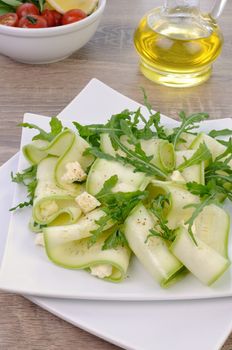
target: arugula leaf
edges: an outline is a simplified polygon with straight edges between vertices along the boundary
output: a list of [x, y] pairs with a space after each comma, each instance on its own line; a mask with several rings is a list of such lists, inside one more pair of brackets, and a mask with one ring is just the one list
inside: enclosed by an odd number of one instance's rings
[[222, 136], [227, 136], [232, 135], [232, 130], [230, 129], [223, 129], [221, 130], [212, 130], [207, 134], [210, 136], [214, 138], [216, 138]]
[[31, 221], [33, 222], [30, 222], [30, 225], [38, 230], [42, 230], [44, 228], [49, 226], [46, 224], [40, 224], [35, 221]]
[[89, 246], [91, 246], [97, 242], [98, 238], [102, 235], [106, 225], [111, 219], [110, 215], [104, 215], [106, 216], [102, 216], [99, 220], [96, 220], [95, 222], [98, 226], [98, 228], [92, 231], [91, 232], [92, 235], [88, 242]]
[[20, 203], [15, 207], [10, 209], [10, 211], [16, 210], [16, 209], [20, 208], [20, 209], [28, 206], [33, 205], [33, 201], [37, 184], [36, 174], [37, 170], [37, 165], [35, 165], [23, 170], [22, 173], [19, 172], [14, 175], [11, 171], [11, 176], [12, 182], [14, 182], [18, 184], [22, 184], [27, 187], [27, 191], [28, 195], [27, 196], [31, 199], [27, 202], [24, 202]]
[[114, 140], [116, 144], [118, 144], [119, 148], [125, 152], [126, 156], [127, 157], [117, 156], [117, 160], [120, 161], [125, 164], [129, 164], [133, 166], [135, 168], [134, 172], [143, 172], [149, 176], [157, 176], [163, 179], [167, 179], [167, 174], [166, 172], [155, 165], [151, 163], [153, 156], [146, 156], [146, 154], [142, 151], [141, 147], [136, 147], [135, 151], [132, 151], [122, 144], [118, 138], [114, 137]]
[[202, 198], [203, 197], [206, 195], [209, 195], [213, 189], [214, 185], [214, 183], [210, 183], [207, 185], [200, 184], [194, 181], [193, 182], [189, 182], [186, 184], [188, 191], [195, 195], [197, 195]]
[[228, 142], [226, 150], [213, 161], [212, 159], [205, 171], [205, 177], [206, 185], [208, 186], [212, 183], [215, 191], [219, 194], [221, 194], [226, 198], [232, 201], [232, 192], [231, 188], [232, 180], [232, 169], [230, 163], [232, 159], [232, 137]]
[[193, 207], [194, 209], [192, 216], [187, 220], [185, 224], [188, 224], [188, 231], [196, 244], [192, 230], [192, 228], [194, 221], [203, 209], [207, 206], [213, 203], [217, 202], [218, 195], [221, 194], [227, 198], [232, 201], [232, 195], [231, 190], [229, 190], [224, 186], [226, 181], [228, 184], [227, 180], [221, 182], [221, 177], [219, 174], [218, 177], [207, 179], [206, 177], [206, 185], [199, 184], [195, 182], [191, 182], [186, 184], [187, 188], [192, 194], [197, 195], [201, 198], [200, 203], [196, 203], [190, 204], [183, 208], [188, 208]]
[[118, 228], [116, 228], [112, 234], [106, 239], [103, 245], [102, 250], [113, 249], [115, 249], [120, 246], [122, 247], [126, 247], [129, 246], [129, 245], [125, 236], [123, 232]]
[[14, 0], [1, 0], [1, 2], [6, 4], [10, 6], [15, 8], [21, 5], [22, 3], [22, 1]]
[[45, 131], [36, 125], [35, 124], [25, 123], [20, 123], [19, 126], [25, 127], [30, 129], [34, 129], [39, 131], [39, 134], [35, 135], [32, 139], [33, 140], [44, 140], [50, 142], [63, 130], [63, 127], [61, 121], [56, 117], [52, 117], [49, 124], [50, 124], [51, 131], [49, 133]]
[[[160, 125], [160, 112], [153, 114], [150, 106], [150, 115], [149, 119], [146, 119], [141, 112], [141, 108], [139, 108], [135, 111], [130, 111], [126, 109], [120, 113], [111, 116], [111, 117], [106, 124], [92, 124], [84, 126], [77, 122], [73, 123], [77, 129], [81, 137], [85, 139], [93, 146], [99, 146], [100, 142], [100, 135], [103, 133], [108, 133], [110, 136], [112, 133], [118, 137], [125, 135], [131, 140], [134, 139], [133, 144], [137, 144], [140, 139], [144, 139], [147, 140], [153, 137], [157, 136], [161, 138], [168, 139], [164, 131], [164, 127]], [[147, 97], [145, 97], [146, 104], [149, 105], [147, 101]], [[152, 129], [154, 125], [156, 131]], [[141, 128], [139, 125], [141, 122]]]
[[215, 203], [216, 192], [214, 192], [209, 195], [210, 196], [205, 196], [203, 200], [199, 203], [193, 203], [185, 206], [184, 208], [194, 208], [194, 210], [192, 216], [184, 223], [188, 225], [188, 231], [190, 235], [193, 240], [193, 242], [197, 245], [192, 229], [192, 227], [194, 223], [195, 220], [205, 207], [213, 203]]
[[195, 203], [187, 205], [183, 208], [191, 208], [191, 207], [195, 208], [195, 209], [192, 215], [185, 223], [185, 224], [189, 224], [189, 228], [191, 229], [194, 222], [197, 217], [204, 208], [205, 207], [215, 202], [215, 193], [213, 193], [209, 195], [211, 196], [206, 197], [203, 201], [199, 203]]
[[83, 154], [91, 154], [98, 158], [107, 160], [112, 161], [116, 161], [120, 162], [125, 165], [130, 165], [134, 167], [134, 172], [142, 172], [150, 176], [157, 176], [163, 179], [167, 179], [167, 173], [162, 170], [150, 162], [153, 157], [151, 155], [150, 157], [146, 156], [144, 152], [137, 147], [136, 146], [136, 151], [131, 150], [124, 145], [117, 136], [112, 136], [114, 143], [125, 153], [125, 157], [118, 155], [112, 156], [102, 151], [96, 147], [88, 148]]
[[221, 186], [222, 186], [224, 182], [224, 185], [232, 182], [232, 170], [230, 166], [222, 162], [217, 162], [217, 163], [210, 165], [207, 169], [205, 173], [205, 177], [207, 184], [210, 180], [214, 179], [216, 180], [219, 185], [219, 181]]
[[142, 147], [136, 147], [136, 150], [134, 151], [126, 147], [115, 134], [112, 138], [115, 144], [124, 152], [126, 156], [124, 157], [117, 155], [116, 156], [116, 160], [117, 160], [125, 164], [129, 164], [133, 166], [135, 168], [135, 172], [143, 172], [148, 175], [151, 176], [157, 176], [163, 179], [167, 179], [167, 173], [162, 170], [155, 165], [151, 163], [153, 156], [147, 156], [141, 148]]
[[150, 117], [146, 125], [146, 128], [148, 128], [152, 126], [154, 126], [156, 130], [157, 136], [157, 137], [161, 139], [168, 140], [168, 137], [165, 131], [165, 127], [160, 124], [161, 120], [160, 112], [156, 112], [155, 114], [150, 115]]
[[201, 163], [203, 161], [209, 160], [212, 156], [211, 153], [205, 143], [201, 143], [199, 147], [189, 159], [186, 159], [185, 157], [185, 161], [181, 164], [179, 165], [177, 169], [180, 171], [181, 171], [184, 169], [193, 165]]
[[118, 177], [117, 175], [113, 175], [113, 176], [109, 178], [109, 179], [105, 181], [103, 187], [100, 191], [96, 196], [97, 199], [100, 200], [101, 200], [110, 193], [112, 192], [110, 191], [114, 188], [118, 181]]
[[83, 155], [87, 155], [90, 154], [96, 157], [97, 158], [103, 159], [111, 161], [115, 161], [117, 160], [116, 157], [110, 155], [100, 150], [99, 148], [95, 147], [90, 147], [92, 148], [88, 148], [84, 151]]
[[[151, 126], [155, 126], [157, 135], [162, 138], [169, 138], [176, 145], [181, 136], [182, 132], [189, 132], [198, 125], [195, 125], [209, 116], [204, 113], [195, 114], [187, 118], [183, 112], [179, 114], [182, 119], [182, 123], [180, 127], [174, 129], [174, 133], [168, 137], [165, 132], [163, 127], [160, 126], [160, 116], [156, 114], [155, 115], [151, 114], [150, 118], [147, 122], [143, 115], [141, 118], [141, 112], [139, 108], [135, 113], [127, 111], [123, 111], [121, 114], [113, 115], [109, 121], [105, 126], [108, 128], [108, 132], [113, 146], [116, 151], [119, 149], [124, 152], [125, 156], [121, 156], [117, 154], [114, 156], [109, 155], [99, 150], [99, 145], [96, 146], [96, 141], [95, 143], [95, 147], [86, 150], [91, 154], [99, 158], [110, 160], [118, 161], [122, 163], [131, 165], [135, 168], [134, 172], [143, 172], [149, 176], [157, 176], [162, 179], [166, 179], [168, 174], [153, 164], [151, 162], [152, 157], [148, 157], [142, 149], [140, 142], [141, 130], [136, 127], [140, 119], [142, 120], [145, 125], [142, 130], [151, 137], [155, 135], [151, 130]], [[77, 125], [79, 132], [85, 133], [87, 137], [93, 136], [94, 131], [94, 127], [91, 125], [92, 131], [89, 126], [87, 129], [79, 125]], [[122, 143], [120, 138], [123, 134], [126, 136], [129, 143], [135, 145], [135, 150], [130, 149], [126, 145]], [[144, 100], [149, 112], [152, 113], [151, 105], [148, 103], [146, 94], [144, 91]], [[208, 157], [209, 153], [205, 152], [203, 157], [202, 147], [199, 152], [202, 158]], [[96, 131], [101, 133], [104, 126], [101, 125]], [[192, 159], [193, 163], [198, 161], [195, 154], [195, 159]]]
[[175, 234], [174, 230], [171, 230], [167, 225], [167, 221], [164, 215], [164, 212], [165, 204], [170, 204], [169, 196], [167, 195], [160, 195], [155, 198], [151, 204], [150, 210], [154, 215], [157, 220], [153, 229], [150, 230], [150, 234], [148, 235], [146, 241], [144, 242], [147, 242], [148, 238], [153, 236], [161, 238], [168, 241], [173, 241], [175, 238]]
[[146, 191], [135, 191], [133, 192], [124, 192], [110, 193], [99, 199], [103, 205], [104, 207], [103, 211], [104, 210], [109, 216], [110, 214], [111, 219], [114, 220], [119, 223], [123, 223], [131, 211], [138, 203], [146, 198], [147, 198], [148, 194]]
[[63, 127], [61, 121], [56, 117], [52, 117], [50, 121], [51, 133], [54, 137], [58, 135], [61, 131], [62, 133]]
[[160, 116], [160, 112], [153, 113], [151, 104], [148, 101], [147, 95], [146, 94], [145, 89], [142, 88], [144, 99], [144, 104], [149, 112], [150, 113], [150, 117], [148, 122], [147, 122], [145, 126], [148, 128], [153, 125], [155, 127], [157, 134], [158, 138], [165, 139], [167, 139], [167, 133], [166, 135], [164, 126], [160, 125], [160, 121], [161, 117]]
[[135, 136], [132, 130], [128, 124], [125, 120], [120, 120], [120, 130], [123, 134], [127, 136], [127, 139], [129, 143], [134, 144], [134, 145], [138, 143], [139, 141]]
[[92, 233], [92, 237], [88, 240], [90, 245], [94, 244], [102, 234], [106, 225], [109, 221], [113, 221], [117, 226], [120, 230], [120, 225], [122, 225], [127, 217], [130, 213], [133, 208], [141, 201], [147, 198], [148, 194], [146, 191], [124, 192], [120, 192], [114, 193], [110, 192], [115, 185], [118, 179], [114, 175], [106, 181], [102, 189], [96, 196], [101, 203], [103, 207], [102, 208], [106, 214], [95, 222], [98, 224], [98, 228], [90, 233]]
[[[218, 161], [223, 159], [224, 158], [226, 158], [223, 162], [227, 163], [231, 160], [232, 156], [232, 138], [230, 138], [227, 142], [226, 149], [223, 153], [216, 157], [215, 161], [217, 162]], [[229, 156], [228, 155], [230, 156], [227, 158], [225, 157]]]
[[[125, 165], [131, 165], [135, 168], [134, 172], [143, 172], [149, 176], [157, 176], [162, 179], [167, 179], [167, 173], [155, 165], [151, 163], [153, 156], [147, 156], [141, 147], [140, 140], [144, 139], [148, 140], [155, 136], [167, 139], [167, 135], [165, 134], [164, 127], [160, 125], [160, 114], [158, 113], [153, 114], [150, 104], [148, 103], [146, 94], [144, 90], [144, 101], [151, 115], [148, 120], [141, 114], [141, 108], [139, 108], [134, 112], [127, 110], [125, 110], [118, 114], [113, 115], [105, 125], [101, 124], [83, 126], [76, 122], [74, 124], [78, 131], [81, 137], [85, 138], [92, 146], [84, 154], [91, 154], [99, 158], [120, 162]], [[100, 150], [100, 135], [105, 132], [109, 135], [112, 145], [116, 152], [116, 156], [112, 156], [105, 153]], [[121, 136], [126, 136], [127, 142], [130, 144], [134, 145], [134, 149], [125, 145], [121, 140]], [[124, 155], [117, 154], [117, 150], [122, 150]], [[143, 122], [143, 128], [138, 127], [139, 122]], [[153, 130], [155, 126], [156, 132]]]
[[6, 4], [1, 1], [0, 2], [0, 15], [2, 15], [10, 12], [14, 12], [14, 8]]
[[144, 104], [149, 112], [151, 115], [152, 113], [152, 107], [148, 100], [148, 98], [145, 90], [142, 86], [141, 89], [143, 93]]
[[36, 176], [37, 169], [37, 165], [33, 165], [23, 170], [22, 173], [19, 172], [14, 175], [13, 176], [13, 172], [11, 172], [11, 176], [12, 182], [19, 183], [23, 183], [26, 187], [27, 183], [27, 180], [30, 179], [34, 179]]
[[31, 199], [30, 201], [26, 202], [19, 203], [18, 205], [8, 210], [10, 211], [14, 211], [18, 209], [23, 209], [21, 208], [27, 207], [33, 205], [33, 200]]
[[192, 114], [191, 116], [187, 117], [185, 113], [183, 111], [179, 113], [179, 116], [181, 120], [181, 124], [179, 127], [175, 128], [174, 127], [174, 132], [169, 137], [170, 141], [173, 143], [175, 150], [177, 145], [177, 144], [180, 139], [181, 135], [183, 132], [187, 133], [192, 132], [190, 131], [199, 127], [198, 123], [199, 124], [202, 121], [208, 118], [210, 116], [206, 113], [200, 113]]
[[[93, 146], [98, 147], [100, 143], [100, 135], [103, 133], [109, 133], [114, 130], [111, 129], [113, 128], [110, 128], [103, 124], [94, 124], [86, 125], [84, 126], [79, 123], [75, 121], [73, 124], [76, 128], [80, 136]], [[114, 131], [120, 131], [120, 129], [116, 130]]]
[[227, 141], [219, 139], [217, 139], [218, 142], [227, 147], [229, 143], [228, 139]]
[[25, 128], [34, 129], [39, 131], [39, 134], [33, 137], [32, 140], [40, 139], [42, 140], [51, 141], [51, 140], [48, 133], [46, 132], [42, 129], [36, 125], [31, 123], [21, 123], [19, 124], [18, 125], [18, 126], [25, 127]]

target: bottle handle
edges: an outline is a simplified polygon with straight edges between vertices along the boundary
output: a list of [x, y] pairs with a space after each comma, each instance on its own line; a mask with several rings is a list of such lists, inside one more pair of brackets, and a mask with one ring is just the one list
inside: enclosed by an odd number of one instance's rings
[[214, 19], [215, 17], [215, 19], [219, 17], [223, 11], [224, 8], [226, 4], [227, 0], [215, 0], [214, 6], [213, 7], [211, 11], [210, 10], [210, 14]]

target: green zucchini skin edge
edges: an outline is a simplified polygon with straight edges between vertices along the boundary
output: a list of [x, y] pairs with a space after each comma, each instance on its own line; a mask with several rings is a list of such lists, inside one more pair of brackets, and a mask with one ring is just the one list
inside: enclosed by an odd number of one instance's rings
[[[70, 162], [77, 161], [81, 164], [82, 168], [85, 170], [94, 162], [94, 157], [90, 155], [86, 156], [82, 155], [85, 149], [87, 149], [90, 145], [82, 138], [71, 130], [68, 129], [63, 131], [58, 135], [49, 143], [46, 142], [44, 146], [40, 147], [41, 143], [43, 145], [44, 143], [37, 140], [23, 147], [23, 153], [26, 159], [32, 164], [36, 164], [40, 163], [43, 159], [49, 156], [53, 156], [57, 157], [57, 162], [54, 174], [56, 182], [58, 186], [71, 192], [75, 195], [78, 190], [78, 185], [73, 183], [74, 184], [67, 184], [62, 181], [62, 176], [64, 173], [64, 167], [66, 163]], [[79, 145], [80, 151], [73, 154], [73, 149]], [[39, 157], [36, 157], [36, 154], [39, 154]], [[66, 145], [66, 148], [63, 146]]]
[[[223, 275], [226, 270], [228, 269], [231, 264], [229, 260], [227, 259], [226, 259], [217, 252], [210, 247], [208, 246], [202, 241], [196, 237], [195, 238], [199, 246], [201, 244], [201, 248], [195, 245], [185, 227], [179, 227], [176, 231], [176, 237], [173, 243], [171, 244], [170, 249], [173, 254], [179, 259], [181, 260], [184, 265], [188, 264], [187, 268], [189, 268], [192, 273], [204, 284], [208, 285], [209, 286], [215, 282], [219, 277]], [[208, 247], [211, 250], [212, 254], [212, 259], [215, 255], [216, 259], [217, 257], [223, 261], [224, 259], [224, 264], [217, 274], [216, 272], [215, 275], [208, 279], [207, 282], [202, 280], [199, 276], [197, 272], [195, 270], [195, 274], [191, 269], [190, 265], [195, 266], [191, 262], [187, 263], [181, 259], [180, 255], [176, 252], [176, 248], [178, 247], [179, 243], [182, 238], [182, 235], [186, 235], [191, 241], [191, 249], [192, 251], [191, 256], [193, 256], [195, 251], [197, 258], [197, 253], [198, 249], [203, 250]], [[206, 264], [201, 264], [201, 271], [205, 268]], [[206, 262], [209, 259], [205, 259]], [[187, 247], [187, 245], [185, 249], [186, 251]]]
[[48, 238], [46, 234], [44, 234], [45, 245], [45, 249], [47, 256], [51, 262], [61, 267], [74, 270], [85, 270], [90, 271], [90, 267], [92, 267], [96, 265], [104, 264], [108, 264], [112, 266], [113, 270], [117, 270], [112, 275], [104, 278], [102, 279], [104, 280], [117, 283], [122, 281], [125, 279], [130, 260], [131, 252], [129, 249], [123, 248], [127, 250], [128, 260], [127, 266], [124, 268], [118, 263], [114, 261], [106, 259], [100, 259], [89, 261], [88, 263], [82, 264], [73, 264], [75, 265], [66, 264], [60, 260], [54, 257], [51, 251], [52, 250], [48, 248], [49, 246]]
[[[91, 231], [97, 228], [96, 220], [105, 215], [104, 211], [100, 209], [96, 209], [78, 220], [76, 224], [70, 225], [43, 228], [45, 246], [45, 250], [48, 257], [55, 264], [68, 269], [87, 269], [95, 265], [104, 264], [110, 264], [113, 268], [112, 276], [105, 277], [104, 280], [119, 282], [125, 278], [129, 264], [131, 253], [131, 249], [121, 247], [116, 249], [112, 249], [104, 251], [101, 249], [105, 238], [111, 233], [111, 229], [114, 225], [113, 221], [109, 222], [105, 229], [106, 231], [96, 244], [90, 247], [88, 245], [88, 240], [91, 236]], [[70, 250], [74, 252], [68, 255], [67, 250]]]
[[[139, 204], [134, 208], [129, 216], [126, 220], [124, 226], [124, 232], [126, 237], [133, 252], [144, 266], [145, 268], [160, 285], [162, 287], [168, 287], [182, 277], [183, 277], [186, 271], [185, 267], [177, 260], [169, 250], [168, 246], [161, 238], [155, 237], [150, 246], [149, 241], [145, 243], [146, 239], [149, 234], [149, 229], [153, 227], [153, 220], [147, 209], [141, 204]], [[169, 259], [169, 263], [165, 262], [166, 266], [162, 265], [163, 254]], [[141, 227], [137, 227], [137, 232], [132, 224], [137, 222], [141, 223]], [[144, 224], [140, 221], [144, 219]], [[138, 239], [135, 239], [137, 235]]]
[[[199, 226], [196, 229], [196, 236], [201, 240], [217, 251], [221, 255], [225, 258], [229, 260], [228, 251], [228, 244], [230, 228], [230, 216], [222, 207], [217, 204], [212, 204], [204, 208], [203, 212], [199, 214], [194, 223]], [[214, 232], [209, 236], [217, 240], [210, 243], [208, 237], [204, 237], [204, 232], [201, 231], [202, 225], [201, 227], [201, 220], [202, 215], [206, 220], [206, 226], [208, 222], [208, 229], [215, 231], [217, 236], [212, 237]], [[211, 216], [207, 215], [207, 211], [212, 211]], [[218, 223], [220, 223], [220, 230], [217, 226]], [[212, 221], [214, 225], [213, 229], [211, 226]], [[224, 232], [221, 231], [224, 230]]]
[[[92, 195], [96, 195], [102, 188], [105, 181], [114, 175], [118, 175], [118, 182], [112, 192], [130, 192], [138, 190], [144, 190], [148, 184], [150, 180], [145, 174], [141, 173], [134, 173], [133, 168], [129, 166], [125, 167], [125, 166], [115, 161], [110, 161], [102, 159], [96, 159], [92, 165], [87, 178], [86, 185], [87, 192], [88, 192]], [[123, 188], [117, 190], [121, 185], [123, 185]], [[125, 173], [127, 175], [125, 178]]]
[[[154, 138], [149, 140], [141, 140], [141, 147], [148, 157], [153, 155], [151, 162], [157, 166], [162, 170], [166, 172], [169, 172], [173, 170], [175, 166], [175, 153], [173, 145], [166, 140]], [[100, 147], [102, 151], [113, 156], [117, 153], [123, 156], [124, 155], [123, 151], [119, 150], [116, 152], [113, 147], [110, 138], [108, 134], [102, 134], [100, 140]], [[132, 145], [128, 143], [126, 138], [121, 137], [121, 142], [126, 145], [130, 149], [135, 149]], [[170, 165], [167, 165], [164, 160], [165, 160], [164, 155], [165, 153], [169, 153], [171, 162]]]
[[[37, 172], [37, 186], [35, 192], [35, 196], [32, 211], [32, 216], [34, 221], [39, 224], [43, 225], [52, 223], [56, 219], [62, 214], [66, 214], [67, 216], [66, 224], [70, 224], [75, 222], [81, 216], [81, 211], [74, 199], [74, 197], [69, 194], [63, 189], [57, 186], [54, 176], [54, 171], [56, 167], [57, 161], [57, 157], [50, 156], [40, 161], [38, 165]], [[40, 206], [45, 203], [50, 201], [54, 201], [58, 207], [56, 212], [43, 219], [40, 213]], [[80, 190], [83, 190], [83, 185], [78, 185]]]
[[152, 180], [150, 185], [160, 189], [164, 190], [166, 194], [171, 194], [169, 199], [170, 203], [168, 210], [167, 216], [168, 224], [167, 224], [170, 229], [176, 229], [179, 225], [179, 221], [181, 220], [176, 220], [176, 215], [175, 204], [176, 202], [178, 205], [178, 201], [174, 200], [179, 197], [173, 195], [174, 192], [174, 194], [179, 192], [181, 194], [188, 196], [187, 200], [182, 202], [182, 204], [183, 204], [181, 209], [183, 212], [181, 216], [183, 221], [187, 221], [192, 214], [193, 209], [191, 208], [187, 209], [183, 209], [184, 206], [190, 204], [199, 202], [199, 197], [191, 194], [187, 190], [185, 184], [182, 184], [169, 181], [165, 182], [156, 180]]

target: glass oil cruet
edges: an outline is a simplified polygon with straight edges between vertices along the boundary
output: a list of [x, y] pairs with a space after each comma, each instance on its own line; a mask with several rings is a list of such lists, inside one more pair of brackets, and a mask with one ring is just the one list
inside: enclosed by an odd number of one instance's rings
[[227, 0], [215, 0], [210, 14], [201, 13], [200, 6], [200, 0], [164, 0], [164, 6], [153, 9], [142, 18], [134, 35], [134, 41], [136, 49], [140, 56], [140, 68], [143, 74], [149, 79], [159, 84], [176, 87], [187, 87], [197, 85], [203, 83], [210, 77], [212, 70], [212, 62], [217, 58], [221, 51], [223, 43], [223, 37], [220, 29], [216, 21], [216, 19], [221, 13]]

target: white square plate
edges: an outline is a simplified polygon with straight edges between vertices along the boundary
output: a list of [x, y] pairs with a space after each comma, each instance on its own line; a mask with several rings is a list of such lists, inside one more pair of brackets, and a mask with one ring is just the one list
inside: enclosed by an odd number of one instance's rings
[[[135, 350], [154, 350], [154, 348], [161, 350], [169, 350], [174, 346], [180, 350], [217, 350], [221, 347], [232, 328], [232, 298], [222, 298], [205, 300], [161, 302], [157, 301], [141, 302], [99, 301], [54, 299], [53, 298], [29, 297], [29, 299], [43, 308], [63, 319], [83, 329], [107, 340], [126, 349]], [[18, 155], [16, 155], [0, 168], [0, 182], [1, 186], [0, 207], [0, 211], [2, 216], [0, 242], [0, 266], [4, 248], [10, 217], [10, 213], [8, 209], [12, 202], [14, 188], [14, 184], [10, 180], [10, 171], [17, 171], [18, 163]]]
[[[34, 245], [34, 237], [27, 227], [30, 216], [30, 208], [22, 211], [18, 211], [12, 214], [4, 257], [0, 273], [0, 288], [24, 294], [62, 298], [100, 299], [105, 300], [178, 300], [188, 299], [211, 298], [232, 295], [232, 273], [230, 268], [220, 280], [211, 287], [202, 286], [191, 274], [167, 290], [163, 290], [147, 273], [137, 260], [133, 259], [129, 272], [129, 278], [119, 284], [115, 284], [96, 279], [85, 272], [64, 269], [53, 264], [47, 259], [43, 250]], [[93, 123], [106, 120], [111, 114], [119, 112], [125, 108], [134, 109], [138, 107], [137, 103], [121, 95], [98, 81], [93, 80], [87, 88], [60, 114], [61, 118], [67, 117], [72, 120], [76, 119], [81, 123]], [[221, 126], [231, 128], [232, 121], [228, 119], [217, 121], [210, 121], [203, 124], [204, 129], [220, 129]], [[26, 114], [25, 120], [46, 128], [49, 119], [43, 117]], [[25, 192], [22, 187], [16, 186], [13, 205], [25, 199]], [[21, 147], [30, 141], [33, 131], [27, 129], [23, 131]], [[19, 170], [27, 165], [21, 153], [19, 163]], [[163, 121], [167, 124], [176, 124], [170, 119], [163, 116]], [[70, 123], [64, 122], [65, 126]]]

